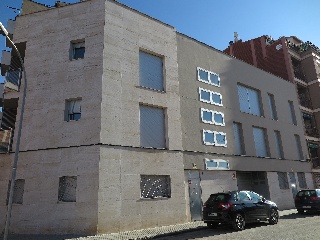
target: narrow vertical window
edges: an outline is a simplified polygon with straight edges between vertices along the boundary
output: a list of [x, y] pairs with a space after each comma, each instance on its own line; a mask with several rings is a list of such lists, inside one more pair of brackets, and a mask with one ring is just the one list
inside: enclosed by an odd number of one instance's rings
[[276, 109], [275, 103], [274, 96], [273, 94], [268, 94], [269, 107], [270, 107], [271, 118], [274, 120], [278, 120]]
[[[15, 182], [14, 186], [13, 193], [12, 203], [19, 204], [23, 204], [23, 200], [24, 190], [25, 180], [23, 179], [16, 179]], [[9, 196], [10, 192], [8, 191], [7, 194], [7, 199], [6, 203], [8, 206]], [[11, 185], [11, 181], [9, 181], [8, 188], [8, 190], [10, 189]]]
[[277, 158], [282, 159], [284, 158], [283, 149], [282, 145], [281, 136], [279, 131], [274, 131], [274, 135], [276, 147], [277, 153]]
[[253, 128], [253, 133], [255, 146], [256, 152], [256, 156], [261, 157], [268, 157], [269, 155], [267, 143], [266, 131], [264, 128], [254, 127]]
[[302, 188], [306, 189], [307, 187], [306, 179], [305, 177], [305, 173], [303, 172], [297, 172], [298, 180], [300, 189], [301, 188]]
[[141, 147], [162, 148], [166, 148], [165, 121], [165, 114], [164, 110], [165, 109], [148, 106], [140, 105], [140, 143]]
[[163, 70], [163, 59], [160, 57], [141, 51], [139, 51], [139, 70], [140, 86], [141, 86], [157, 90], [162, 91], [164, 90], [164, 86], [163, 81], [164, 83]]
[[245, 155], [245, 150], [244, 146], [243, 137], [242, 125], [243, 124], [234, 122], [233, 125], [235, 149], [235, 154], [238, 155]]
[[286, 172], [277, 172], [279, 184], [280, 189], [289, 189], [289, 184], [287, 174]]
[[66, 105], [65, 110], [65, 120], [68, 121], [76, 121], [80, 119], [81, 117], [81, 99], [67, 99], [65, 105]]
[[288, 101], [290, 114], [291, 119], [291, 123], [294, 125], [297, 125], [297, 122], [295, 113], [294, 108], [293, 101]]
[[298, 135], [294, 135], [296, 147], [297, 152], [298, 160], [303, 160], [302, 146], [301, 145], [300, 136]]
[[260, 92], [256, 90], [238, 84], [238, 94], [240, 106], [240, 111], [251, 114], [259, 116], [262, 116], [262, 111], [260, 101]]

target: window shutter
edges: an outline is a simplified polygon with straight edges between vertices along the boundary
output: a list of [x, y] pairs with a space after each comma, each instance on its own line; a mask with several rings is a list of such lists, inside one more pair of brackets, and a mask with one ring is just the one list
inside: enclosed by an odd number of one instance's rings
[[234, 136], [234, 140], [236, 153], [237, 155], [241, 155], [243, 154], [241, 144], [241, 131], [240, 127], [241, 128], [240, 124], [236, 123], [233, 124]]
[[255, 142], [256, 156], [261, 157], [266, 157], [268, 156], [267, 151], [265, 135], [265, 133], [264, 129], [260, 128], [253, 128], [254, 142]]
[[248, 93], [249, 103], [250, 113], [259, 116], [261, 116], [260, 105], [259, 96], [257, 91], [252, 89], [247, 88]]
[[238, 85], [238, 93], [240, 105], [240, 111], [248, 113], [250, 113], [249, 101], [248, 97], [247, 90], [246, 88], [240, 85]]

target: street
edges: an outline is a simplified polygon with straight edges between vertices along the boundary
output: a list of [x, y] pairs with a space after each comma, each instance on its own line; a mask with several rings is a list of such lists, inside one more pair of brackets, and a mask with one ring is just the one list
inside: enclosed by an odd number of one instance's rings
[[320, 222], [320, 213], [306, 213], [301, 215], [294, 212], [288, 215], [281, 216], [277, 225], [269, 225], [266, 223], [260, 223], [248, 224], [244, 231], [237, 232], [233, 230], [230, 226], [221, 226], [216, 229], [212, 229], [206, 228], [199, 230], [171, 236], [162, 237], [156, 238], [160, 240], [169, 239], [181, 240], [192, 239], [196, 240], [199, 239], [226, 240], [230, 239], [242, 240], [240, 239], [251, 240], [258, 239], [260, 240], [265, 239], [272, 240], [270, 239], [279, 240], [306, 239], [311, 240], [316, 239], [320, 239], [320, 230], [319, 226]]

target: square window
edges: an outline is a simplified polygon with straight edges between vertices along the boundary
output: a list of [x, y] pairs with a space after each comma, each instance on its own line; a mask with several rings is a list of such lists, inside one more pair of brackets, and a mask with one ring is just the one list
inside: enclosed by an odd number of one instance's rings
[[171, 180], [169, 175], [141, 175], [140, 178], [140, 184], [141, 198], [147, 198], [151, 199], [158, 198], [170, 198], [171, 196]]
[[165, 114], [164, 109], [148, 106], [140, 105], [140, 143], [141, 147], [156, 148], [166, 148], [166, 139], [165, 118]]
[[214, 132], [206, 131], [204, 131], [204, 142], [208, 145], [213, 145], [215, 141], [214, 140]]
[[214, 85], [220, 86], [220, 80], [219, 75], [214, 73], [210, 73], [210, 82]]
[[220, 105], [222, 105], [222, 101], [221, 94], [216, 93], [212, 93], [212, 100], [213, 104]]
[[64, 176], [59, 178], [58, 200], [58, 201], [65, 202], [76, 202], [76, 197], [77, 181], [77, 177], [75, 176]]
[[245, 155], [245, 151], [243, 135], [242, 125], [243, 124], [234, 122], [233, 124], [235, 148], [236, 155]]
[[212, 122], [212, 112], [210, 111], [203, 111], [203, 121], [210, 122]]
[[205, 83], [216, 86], [220, 87], [220, 79], [218, 74], [208, 71], [199, 67], [197, 68], [198, 76], [198, 80]]
[[76, 121], [80, 119], [81, 117], [81, 99], [77, 98], [79, 99], [68, 99], [66, 100], [65, 115], [65, 120], [68, 121]]
[[222, 103], [222, 95], [219, 93], [213, 92], [209, 90], [205, 89], [199, 87], [199, 95], [200, 101], [211, 104], [220, 106], [224, 105]]
[[77, 59], [83, 59], [85, 54], [85, 41], [83, 40], [77, 40], [75, 41], [71, 41], [70, 46], [70, 60]]
[[208, 130], [203, 130], [203, 143], [206, 145], [210, 145], [221, 146], [226, 147], [227, 145], [226, 134], [221, 132], [217, 132]]
[[[23, 179], [16, 179], [15, 182], [14, 186], [13, 193], [12, 203], [19, 204], [23, 204], [23, 200], [24, 190], [25, 180]], [[9, 197], [10, 193], [11, 181], [9, 181], [8, 186], [7, 199], [6, 203], [8, 206]]]
[[206, 89], [201, 89], [200, 92], [200, 100], [207, 103], [211, 103], [211, 96], [210, 91], [204, 90]]
[[225, 146], [226, 144], [226, 137], [225, 133], [216, 133], [216, 144], [214, 145], [219, 146]]
[[162, 58], [142, 51], [139, 51], [139, 70], [140, 86], [161, 91], [164, 91], [163, 60]]
[[214, 115], [214, 122], [220, 125], [224, 125], [224, 117], [222, 113], [215, 112]]
[[205, 82], [209, 83], [208, 76], [208, 72], [205, 71], [201, 69], [199, 69], [199, 79]]

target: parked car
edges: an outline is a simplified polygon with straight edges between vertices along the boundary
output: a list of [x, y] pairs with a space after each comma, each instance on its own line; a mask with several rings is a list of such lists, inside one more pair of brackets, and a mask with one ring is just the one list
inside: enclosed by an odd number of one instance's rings
[[301, 190], [296, 194], [295, 201], [295, 206], [297, 210], [300, 214], [304, 213], [305, 210], [310, 211], [320, 211], [320, 189], [310, 189], [306, 190]]
[[271, 224], [277, 224], [279, 216], [278, 209], [277, 205], [273, 202], [267, 200], [258, 194], [254, 192], [250, 191], [233, 191], [229, 192], [223, 192], [211, 194], [208, 200], [204, 203], [203, 208], [203, 219], [207, 226], [213, 228], [217, 227], [220, 224], [225, 224], [223, 223], [231, 224], [234, 229], [238, 231], [244, 230], [246, 223], [254, 222], [267, 221]]

